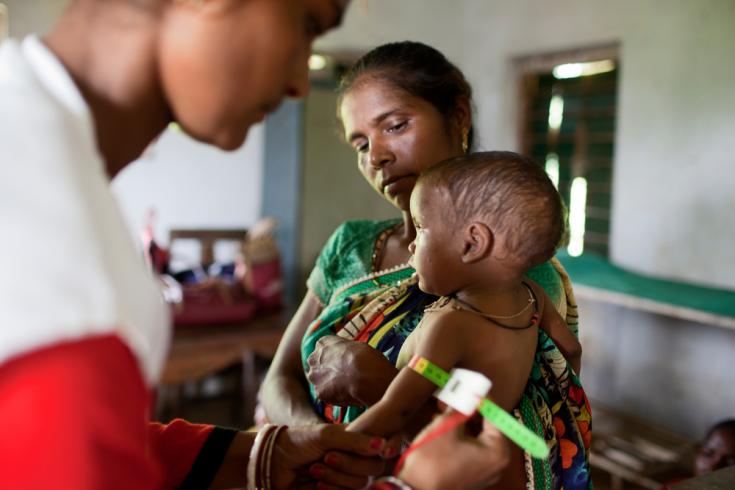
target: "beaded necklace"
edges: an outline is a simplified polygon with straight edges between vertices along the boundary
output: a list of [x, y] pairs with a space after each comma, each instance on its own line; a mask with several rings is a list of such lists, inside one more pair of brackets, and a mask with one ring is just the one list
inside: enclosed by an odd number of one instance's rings
[[399, 228], [403, 226], [403, 222], [400, 222], [382, 231], [377, 238], [375, 244], [371, 262], [371, 273], [380, 271], [379, 267], [385, 253], [385, 246], [389, 237], [395, 233]]

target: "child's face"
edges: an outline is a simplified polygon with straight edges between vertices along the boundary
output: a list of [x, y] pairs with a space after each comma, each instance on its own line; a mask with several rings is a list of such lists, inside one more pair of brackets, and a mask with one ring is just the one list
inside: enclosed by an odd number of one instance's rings
[[457, 266], [461, 261], [461, 246], [458, 242], [458, 237], [451, 219], [451, 201], [445, 191], [419, 184], [411, 195], [410, 210], [416, 229], [416, 238], [409, 246], [409, 250], [412, 254], [411, 263], [416, 270], [418, 276], [420, 289], [428, 293], [440, 296], [449, 294], [457, 290], [458, 281]]
[[722, 430], [715, 430], [707, 439], [704, 443], [695, 460], [695, 474], [702, 475], [727, 467], [735, 465], [735, 435], [732, 431]]

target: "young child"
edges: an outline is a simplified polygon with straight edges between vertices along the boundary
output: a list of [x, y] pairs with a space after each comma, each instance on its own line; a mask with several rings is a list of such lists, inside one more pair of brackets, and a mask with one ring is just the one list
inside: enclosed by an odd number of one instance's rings
[[716, 424], [709, 429], [695, 460], [694, 474], [698, 476], [707, 474], [720, 469], [735, 465], [735, 419], [729, 419]]
[[581, 354], [580, 345], [539, 287], [525, 278], [525, 271], [552, 258], [565, 228], [560, 196], [542, 168], [529, 159], [511, 152], [487, 152], [458, 157], [437, 164], [421, 175], [412, 194], [410, 206], [417, 232], [416, 240], [410, 245], [420, 289], [442, 297], [426, 310], [423, 320], [405, 342], [400, 352], [398, 366], [401, 370], [380, 401], [349, 426], [350, 430], [376, 435], [391, 435], [404, 428], [415, 413], [432, 395], [437, 387], [406, 366], [414, 354], [423, 357], [447, 371], [459, 367], [481, 372], [493, 381], [490, 397], [506, 411], [512, 411], [520, 401], [534, 361], [539, 324], [545, 329], [578, 373]]

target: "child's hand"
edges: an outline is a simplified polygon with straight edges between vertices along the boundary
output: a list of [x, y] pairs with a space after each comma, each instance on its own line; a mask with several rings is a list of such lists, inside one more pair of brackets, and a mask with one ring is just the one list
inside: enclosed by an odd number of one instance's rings
[[544, 290], [534, 282], [529, 281], [538, 300], [538, 308], [541, 314], [540, 327], [552, 340], [577, 375], [580, 375], [581, 363], [582, 347], [575, 335], [570, 331], [566, 322], [556, 310], [553, 303]]

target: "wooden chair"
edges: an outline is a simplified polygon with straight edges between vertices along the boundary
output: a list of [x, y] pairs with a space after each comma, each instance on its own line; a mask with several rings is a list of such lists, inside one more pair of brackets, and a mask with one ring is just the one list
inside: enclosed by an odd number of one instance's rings
[[201, 245], [201, 255], [200, 262], [205, 265], [214, 262], [214, 245], [220, 241], [243, 241], [247, 232], [246, 228], [232, 228], [228, 229], [172, 229], [169, 234], [169, 248], [174, 241], [182, 239], [189, 239], [198, 241]]

